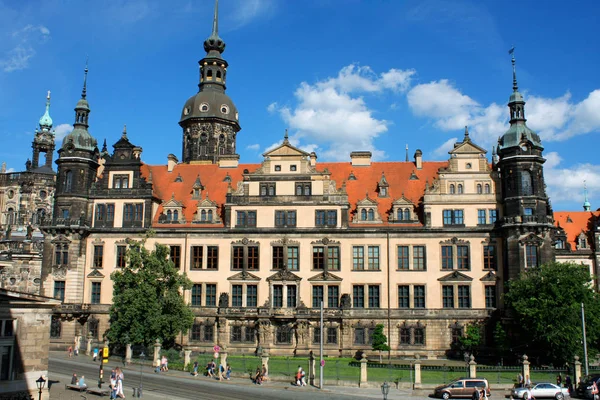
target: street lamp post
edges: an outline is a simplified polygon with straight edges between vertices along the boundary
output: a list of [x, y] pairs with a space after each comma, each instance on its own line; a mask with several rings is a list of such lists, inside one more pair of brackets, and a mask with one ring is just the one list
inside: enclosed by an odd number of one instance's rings
[[39, 391], [39, 400], [43, 399], [42, 398], [42, 390], [44, 389], [46, 381], [43, 376], [39, 376], [41, 377], [36, 380], [36, 384]]
[[142, 398], [143, 394], [142, 393], [143, 373], [143, 364], [145, 357], [145, 355], [143, 351], [142, 351], [139, 357], [140, 357], [140, 383], [138, 391], [138, 398]]
[[387, 400], [387, 397], [389, 393], [390, 387], [390, 386], [386, 381], [382, 384], [381, 389], [383, 396], [383, 400]]

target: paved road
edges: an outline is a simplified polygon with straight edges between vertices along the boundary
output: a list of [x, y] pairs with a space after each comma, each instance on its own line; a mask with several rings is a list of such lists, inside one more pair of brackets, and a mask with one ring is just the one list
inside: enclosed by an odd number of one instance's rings
[[[313, 387], [299, 388], [284, 382], [270, 382], [262, 386], [253, 385], [247, 379], [235, 378], [231, 381], [225, 381], [221, 382], [203, 377], [194, 378], [187, 374], [177, 371], [170, 371], [166, 374], [155, 374], [148, 365], [143, 372], [144, 399], [149, 400], [167, 399], [172, 400], [202, 399], [221, 400], [248, 400], [252, 399], [269, 400], [297, 400], [308, 399], [312, 400], [349, 399], [382, 399], [382, 395], [378, 387], [373, 389], [346, 387], [331, 387], [322, 391]], [[89, 358], [83, 357], [72, 359], [51, 356], [49, 367], [49, 379], [60, 382], [53, 385], [50, 391], [51, 399], [70, 400], [68, 399], [82, 400], [78, 392], [64, 391], [64, 383], [70, 380], [72, 373], [82, 374], [86, 375], [86, 382], [91, 386], [97, 380], [99, 364], [92, 362]], [[125, 380], [125, 394], [128, 399], [132, 397], [133, 387], [137, 387], [140, 382], [140, 369], [139, 364], [124, 368]], [[421, 400], [428, 399], [427, 393], [414, 393], [408, 390], [403, 391], [391, 389], [388, 400], [404, 399], [408, 398]], [[110, 374], [110, 369], [116, 365], [108, 364], [104, 375]], [[100, 396], [87, 395], [87, 399], [94, 399]]]

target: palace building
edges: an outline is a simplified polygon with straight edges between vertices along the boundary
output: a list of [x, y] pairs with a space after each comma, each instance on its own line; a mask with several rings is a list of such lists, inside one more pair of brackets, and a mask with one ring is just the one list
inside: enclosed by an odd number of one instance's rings
[[181, 344], [190, 349], [211, 351], [216, 342], [234, 353], [253, 353], [259, 346], [280, 355], [304, 354], [318, 348], [320, 305], [324, 304], [324, 346], [327, 356], [349, 355], [368, 349], [375, 324], [384, 324], [393, 356], [445, 357], [470, 323], [497, 319], [505, 283], [526, 268], [557, 259], [578, 259], [597, 273], [597, 240], [587, 225], [596, 223], [597, 214], [587, 210], [581, 213], [553, 213], [544, 185], [543, 146], [539, 136], [526, 125], [524, 99], [519, 91], [513, 62], [513, 88], [509, 98], [510, 128], [501, 137], [491, 157], [470, 138], [467, 128], [444, 162], [425, 161], [419, 149], [409, 161], [375, 162], [368, 151], [353, 151], [346, 162], [318, 162], [318, 156], [290, 145], [286, 132], [281, 145], [264, 153], [261, 164], [241, 164], [236, 149], [236, 136], [241, 128], [237, 107], [226, 92], [228, 64], [223, 57], [225, 43], [218, 34], [218, 14], [216, 9], [212, 33], [204, 42], [206, 56], [200, 60], [199, 91], [184, 102], [179, 123], [182, 130], [182, 160], [169, 153], [166, 164], [152, 165], [142, 162], [142, 149], [126, 128], [110, 152], [105, 142], [101, 150], [88, 130], [90, 110], [85, 81], [81, 98], [76, 105], [74, 130], [65, 137], [57, 155], [58, 170], [51, 223], [46, 223], [41, 281], [44, 295], [62, 298], [52, 321], [51, 343], [62, 348], [81, 336], [101, 337], [109, 325], [109, 309], [112, 299], [111, 273], [127, 264], [128, 239], [142, 239], [150, 229], [154, 233], [146, 242], [168, 245], [172, 262], [193, 281], [193, 288], [183, 294], [195, 312], [195, 323]]

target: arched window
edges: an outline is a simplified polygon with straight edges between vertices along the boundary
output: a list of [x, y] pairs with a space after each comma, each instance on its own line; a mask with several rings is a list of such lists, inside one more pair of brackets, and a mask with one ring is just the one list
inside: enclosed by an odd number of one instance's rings
[[486, 194], [490, 194], [491, 190], [490, 186], [491, 185], [487, 184], [485, 186], [485, 192]]
[[64, 191], [67, 192], [67, 193], [72, 191], [72, 187], [73, 181], [72, 183], [73, 175], [73, 174], [71, 170], [67, 170], [65, 174], [65, 187]]
[[216, 74], [216, 79], [219, 83], [221, 80], [222, 76], [221, 71], [217, 71]]
[[451, 184], [449, 188], [450, 195], [451, 194], [455, 194], [455, 185], [453, 184]]
[[481, 184], [477, 184], [477, 194], [482, 194], [482, 186]]
[[400, 207], [397, 211], [397, 220], [403, 220], [403, 212], [401, 208]]
[[463, 186], [462, 184], [458, 184], [458, 194], [462, 194], [463, 192]]
[[172, 215], [172, 211], [170, 210], [168, 210], [167, 213], [167, 221], [171, 221], [173, 217]]
[[410, 212], [408, 208], [407, 207], [404, 211], [404, 220], [410, 220]]
[[522, 171], [521, 174], [521, 182], [522, 194], [525, 195], [532, 195], [533, 193], [532, 180], [531, 175], [529, 171]]
[[206, 210], [202, 210], [201, 213], [201, 221], [206, 221]]
[[6, 221], [8, 225], [13, 225], [15, 222], [15, 213], [13, 208], [11, 206], [7, 211], [7, 221]]
[[212, 80], [212, 75], [213, 77], [212, 70], [213, 69], [208, 69], [207, 72], [207, 78], [208, 80]]
[[268, 186], [265, 185], [261, 186], [261, 196], [267, 196], [267, 187]]
[[208, 210], [208, 216], [207, 220], [210, 222], [214, 221], [213, 220], [213, 212], [212, 210]]
[[374, 211], [373, 209], [369, 209], [368, 212], [368, 219], [369, 221], [373, 221], [374, 219]]
[[367, 211], [364, 209], [362, 209], [361, 212], [361, 217], [360, 219], [364, 221], [365, 220], [367, 220]]
[[178, 221], [178, 210], [174, 210], [173, 213], [173, 221]]
[[275, 194], [275, 187], [274, 185], [270, 185], [268, 188], [269, 196], [274, 196]]
[[302, 185], [296, 185], [296, 195], [298, 196], [302, 195]]

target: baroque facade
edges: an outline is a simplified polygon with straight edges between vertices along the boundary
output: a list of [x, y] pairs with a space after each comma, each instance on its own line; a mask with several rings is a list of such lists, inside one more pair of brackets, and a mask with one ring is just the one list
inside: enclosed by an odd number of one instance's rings
[[[523, 97], [518, 90], [513, 57], [513, 91], [509, 100], [510, 128], [501, 138], [490, 162], [486, 151], [471, 140], [467, 128], [444, 162], [425, 161], [418, 149], [412, 161], [373, 162], [369, 151], [354, 151], [347, 162], [317, 162], [317, 155], [292, 146], [286, 134], [280, 146], [265, 153], [261, 164], [240, 164], [235, 145], [240, 126], [237, 108], [225, 92], [228, 63], [222, 57], [226, 45], [219, 35], [216, 9], [212, 33], [203, 45], [207, 54], [200, 62], [199, 92], [185, 102], [179, 123], [183, 131], [181, 163], [171, 153], [165, 166], [142, 163], [142, 148], [131, 143], [126, 128], [110, 153], [105, 143], [101, 151], [88, 129], [89, 107], [85, 85], [76, 109], [75, 127], [59, 149], [57, 184], [52, 223], [46, 223], [42, 274], [43, 294], [62, 299], [52, 324], [52, 344], [63, 347], [82, 335], [100, 338], [109, 325], [108, 312], [112, 299], [111, 273], [127, 264], [127, 239], [142, 239], [150, 229], [154, 233], [146, 245], [160, 243], [170, 247], [170, 260], [193, 281], [193, 288], [183, 294], [194, 310], [196, 323], [180, 343], [188, 348], [209, 351], [217, 343], [235, 353], [253, 353], [259, 346], [275, 354], [305, 354], [318, 347], [320, 306], [324, 305], [324, 346], [327, 356], [348, 355], [368, 349], [375, 324], [383, 323], [394, 356], [445, 357], [469, 323], [487, 321], [502, 307], [501, 297], [506, 281], [523, 270], [561, 256], [572, 257], [570, 230], [556, 222], [544, 187], [542, 146], [539, 136], [526, 126]], [[597, 261], [584, 253], [596, 274]], [[565, 248], [556, 248], [562, 239]]]

